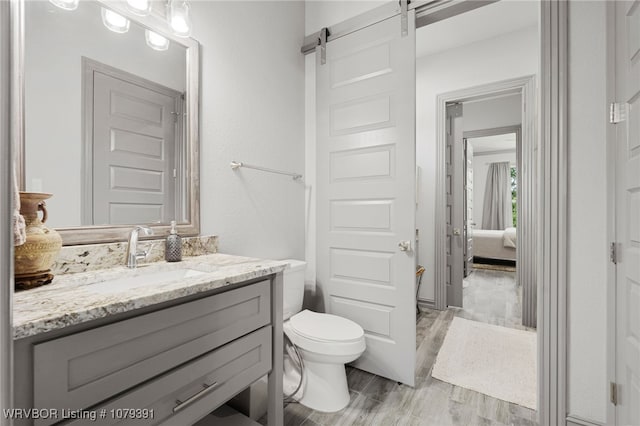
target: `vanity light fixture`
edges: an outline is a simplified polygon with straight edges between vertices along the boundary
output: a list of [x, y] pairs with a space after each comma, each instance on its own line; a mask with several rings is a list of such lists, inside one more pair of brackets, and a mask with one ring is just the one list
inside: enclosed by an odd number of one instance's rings
[[166, 51], [169, 46], [169, 40], [161, 35], [155, 32], [145, 29], [145, 37], [147, 45], [151, 48], [158, 51]]
[[79, 0], [49, 0], [50, 2], [51, 3], [59, 8], [70, 11], [76, 10], [79, 4]]
[[188, 1], [184, 0], [169, 0], [167, 5], [168, 11], [167, 16], [171, 27], [177, 36], [185, 37], [189, 37], [191, 32], [191, 26], [190, 5]]
[[121, 15], [114, 12], [108, 9], [101, 8], [102, 20], [104, 25], [110, 30], [117, 33], [126, 33], [129, 29], [130, 21]]
[[151, 8], [151, 0], [126, 0], [128, 9], [133, 13], [140, 16], [146, 16], [150, 14]]

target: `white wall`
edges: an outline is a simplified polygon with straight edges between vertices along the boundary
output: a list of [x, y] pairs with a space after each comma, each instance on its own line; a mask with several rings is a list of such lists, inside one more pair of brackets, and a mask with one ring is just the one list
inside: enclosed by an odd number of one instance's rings
[[39, 190], [32, 181], [39, 178], [42, 186], [40, 191], [53, 193], [53, 197], [46, 202], [50, 213], [48, 225], [52, 227], [81, 226], [82, 141], [82, 56], [104, 63], [182, 92], [186, 89], [186, 50], [173, 42], [167, 51], [159, 52], [151, 49], [146, 45], [143, 27], [132, 24], [126, 34], [117, 34], [107, 29], [102, 23], [99, 5], [94, 2], [81, 2], [77, 10], [70, 12], [62, 10], [45, 1], [26, 1], [25, 20], [25, 123], [26, 153], [25, 181], [27, 190]]
[[359, 0], [344, 1], [328, 0], [307, 0], [305, 14], [305, 34], [308, 35], [315, 33], [324, 27], [328, 27], [368, 11], [389, 2], [391, 0], [381, 1]]
[[316, 201], [315, 193], [316, 173], [316, 87], [315, 54], [309, 54], [305, 56], [305, 171], [306, 175], [305, 184], [306, 189], [305, 210], [305, 259], [307, 262], [307, 268], [305, 272], [305, 281], [311, 283], [315, 283], [316, 275]]
[[473, 190], [473, 194], [474, 200], [473, 205], [473, 211], [474, 221], [476, 224], [476, 229], [482, 229], [482, 219], [484, 200], [484, 196], [486, 187], [487, 175], [489, 164], [497, 162], [510, 162], [512, 166], [516, 166], [516, 154], [515, 147], [513, 152], [488, 155], [474, 155], [473, 162], [474, 179]]
[[192, 1], [194, 37], [201, 42], [202, 75], [201, 104], [201, 233], [220, 235], [220, 252], [270, 258], [304, 258], [304, 183], [294, 181], [289, 177], [247, 169], [231, 170], [228, 163], [233, 160], [300, 173], [304, 172], [304, 59], [300, 52], [304, 31], [304, 3], [291, 1], [221, 2]]
[[[479, 101], [467, 102], [463, 103], [463, 128], [465, 132], [521, 125], [522, 121], [522, 96], [517, 94]], [[515, 145], [513, 153], [496, 155], [476, 155], [473, 165], [474, 171], [474, 205], [473, 210], [476, 229], [481, 229], [484, 196], [488, 167], [487, 163], [509, 161], [514, 165], [516, 161]]]
[[469, 102], [463, 103], [463, 127], [464, 131], [479, 130], [511, 126], [520, 125], [522, 121], [522, 98], [520, 94], [511, 95], [479, 101]]
[[568, 410], [570, 414], [605, 423], [607, 401], [606, 356], [607, 237], [606, 184], [606, 125], [607, 109], [606, 84], [606, 6], [604, 1], [589, 2], [569, 1], [569, 107], [568, 136], [569, 140], [568, 201], [568, 302], [569, 308], [568, 329]]
[[520, 77], [536, 74], [538, 69], [538, 42], [537, 27], [508, 34], [418, 59], [416, 67], [417, 111], [417, 125], [416, 129], [417, 145], [417, 164], [421, 169], [419, 205], [416, 217], [417, 225], [420, 230], [420, 256], [419, 263], [426, 268], [419, 297], [426, 300], [434, 300], [434, 271], [435, 249], [434, 239], [435, 217], [435, 197], [436, 113], [435, 109], [437, 95], [457, 90]]

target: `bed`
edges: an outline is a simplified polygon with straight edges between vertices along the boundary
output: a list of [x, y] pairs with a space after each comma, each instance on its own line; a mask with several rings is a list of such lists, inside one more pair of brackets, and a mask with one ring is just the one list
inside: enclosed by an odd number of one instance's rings
[[493, 259], [497, 260], [516, 261], [516, 228], [508, 228], [505, 230], [487, 230], [475, 229], [472, 236], [473, 242], [473, 254], [474, 258]]

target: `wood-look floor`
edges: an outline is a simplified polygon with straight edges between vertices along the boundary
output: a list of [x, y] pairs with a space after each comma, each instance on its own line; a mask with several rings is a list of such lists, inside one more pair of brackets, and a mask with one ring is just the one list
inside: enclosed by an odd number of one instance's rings
[[[323, 413], [312, 410], [297, 403], [288, 404], [285, 408], [285, 425], [295, 426], [381, 425], [431, 425], [436, 426], [459, 425], [537, 425], [535, 411], [432, 378], [431, 370], [450, 324], [455, 316], [517, 328], [521, 328], [519, 316], [521, 312], [519, 290], [515, 284], [515, 273], [477, 270], [467, 278], [468, 284], [464, 290], [464, 309], [451, 308], [445, 311], [423, 310], [417, 319], [417, 353], [416, 384], [414, 388], [347, 366], [347, 375], [351, 396], [350, 404], [344, 409], [335, 413]], [[266, 417], [259, 421], [265, 425]]]

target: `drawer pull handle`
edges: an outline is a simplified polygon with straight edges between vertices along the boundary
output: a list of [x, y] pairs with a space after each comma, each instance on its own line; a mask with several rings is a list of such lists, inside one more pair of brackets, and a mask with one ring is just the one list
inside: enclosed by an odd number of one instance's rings
[[173, 413], [176, 413], [180, 411], [197, 400], [203, 397], [216, 388], [219, 383], [215, 382], [210, 385], [203, 384], [204, 389], [190, 397], [184, 401], [176, 400], [176, 405], [173, 409]]

